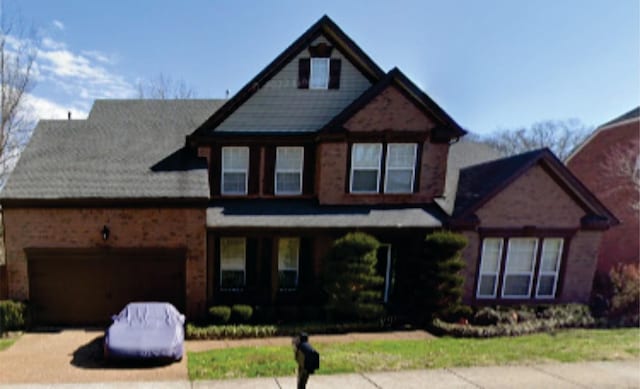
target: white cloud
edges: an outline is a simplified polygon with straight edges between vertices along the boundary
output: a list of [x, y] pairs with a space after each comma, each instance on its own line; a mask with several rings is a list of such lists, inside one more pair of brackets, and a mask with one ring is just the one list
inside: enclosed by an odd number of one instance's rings
[[53, 26], [61, 31], [65, 29], [65, 27], [64, 23], [59, 20], [55, 19], [52, 22]]
[[87, 50], [80, 53], [73, 52], [62, 42], [48, 38], [43, 40], [42, 46], [38, 53], [37, 62], [37, 69], [39, 81], [52, 82], [58, 87], [74, 97], [79, 96], [84, 99], [109, 98], [119, 98], [130, 97], [134, 92], [134, 87], [121, 76], [108, 68], [115, 63], [108, 55], [96, 50]]

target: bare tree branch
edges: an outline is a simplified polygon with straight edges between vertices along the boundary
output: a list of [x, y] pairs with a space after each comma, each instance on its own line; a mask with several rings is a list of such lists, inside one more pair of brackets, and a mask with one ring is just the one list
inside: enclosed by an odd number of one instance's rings
[[166, 76], [161, 73], [156, 77], [146, 80], [137, 83], [138, 98], [143, 99], [187, 99], [196, 97], [195, 90], [183, 80], [174, 80], [170, 77]]
[[497, 150], [506, 155], [510, 155], [547, 147], [553, 151], [563, 161], [571, 152], [576, 147], [583, 142], [593, 129], [582, 124], [579, 120], [573, 119], [567, 120], [548, 120], [535, 123], [529, 128], [524, 127], [510, 130], [503, 130], [497, 131], [488, 136], [481, 138], [481, 141], [493, 147]]
[[33, 73], [38, 46], [37, 40], [33, 32], [25, 33], [16, 20], [7, 16], [3, 4], [0, 4], [0, 188], [4, 183], [12, 167], [16, 161], [20, 152], [26, 143], [33, 127], [33, 123], [28, 120], [25, 110], [24, 102], [25, 96], [34, 86]]
[[607, 152], [604, 158], [601, 162], [601, 167], [604, 175], [615, 180], [616, 184], [612, 185], [612, 189], [620, 190], [631, 187], [633, 191], [633, 195], [628, 205], [635, 211], [640, 211], [640, 143], [636, 140], [625, 144], [618, 144]]

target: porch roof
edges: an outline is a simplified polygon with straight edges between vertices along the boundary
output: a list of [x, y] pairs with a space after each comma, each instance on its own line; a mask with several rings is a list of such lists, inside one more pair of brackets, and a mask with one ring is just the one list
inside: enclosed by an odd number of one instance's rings
[[397, 207], [347, 206], [321, 206], [312, 201], [292, 200], [239, 200], [231, 201], [217, 202], [207, 209], [206, 221], [208, 228], [355, 228], [431, 228], [442, 227], [441, 217], [445, 215], [435, 206], [420, 207], [416, 206], [411, 207], [403, 206]]

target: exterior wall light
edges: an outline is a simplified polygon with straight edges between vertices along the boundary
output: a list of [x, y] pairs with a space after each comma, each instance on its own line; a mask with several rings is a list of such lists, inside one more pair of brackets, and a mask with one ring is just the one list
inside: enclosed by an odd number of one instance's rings
[[108, 240], [110, 233], [110, 229], [105, 225], [104, 224], [102, 231], [102, 237], [104, 241]]

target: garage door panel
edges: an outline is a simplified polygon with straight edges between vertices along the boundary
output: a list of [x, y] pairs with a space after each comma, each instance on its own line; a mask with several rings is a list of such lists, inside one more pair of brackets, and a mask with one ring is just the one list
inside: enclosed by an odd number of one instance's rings
[[185, 268], [184, 251], [168, 250], [151, 250], [119, 251], [111, 249], [107, 251], [81, 249], [60, 251], [56, 249], [40, 249], [36, 252], [28, 253], [30, 289], [30, 300], [34, 310], [34, 319], [39, 324], [69, 324], [73, 325], [104, 324], [127, 303], [133, 301], [169, 301], [182, 310], [184, 306], [185, 280]]

